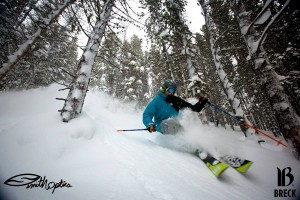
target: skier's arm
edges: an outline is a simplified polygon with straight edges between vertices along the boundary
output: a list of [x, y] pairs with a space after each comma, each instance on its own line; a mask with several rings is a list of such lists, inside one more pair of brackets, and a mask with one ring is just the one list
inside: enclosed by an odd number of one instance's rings
[[191, 108], [192, 110], [193, 106], [193, 105], [185, 101], [179, 97], [171, 95], [169, 95], [166, 97], [166, 101], [169, 103], [178, 111], [185, 108]]
[[185, 108], [189, 108], [193, 111], [196, 112], [200, 112], [203, 108], [207, 102], [207, 99], [201, 97], [197, 103], [193, 105], [187, 102], [179, 97], [174, 96], [170, 95], [168, 97], [167, 95], [166, 101], [171, 104], [172, 104], [173, 107], [178, 111]]
[[143, 113], [143, 124], [147, 127], [149, 127], [151, 124], [155, 125], [154, 124], [153, 120], [152, 120], [155, 114], [156, 110], [156, 106], [154, 101], [151, 101], [145, 109]]

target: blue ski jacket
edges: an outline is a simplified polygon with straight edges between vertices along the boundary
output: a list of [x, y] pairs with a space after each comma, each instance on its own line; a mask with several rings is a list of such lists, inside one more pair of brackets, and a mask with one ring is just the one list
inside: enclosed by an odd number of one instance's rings
[[154, 124], [158, 132], [161, 132], [161, 125], [162, 121], [166, 119], [171, 118], [178, 116], [178, 112], [171, 104], [166, 101], [167, 95], [160, 91], [157, 95], [148, 105], [145, 109], [143, 113], [143, 122], [146, 127], [149, 127], [149, 125]]
[[179, 97], [177, 97], [173, 95], [167, 95], [161, 91], [160, 91], [156, 97], [151, 101], [145, 109], [143, 115], [143, 122], [146, 127], [148, 127], [152, 124], [154, 124], [158, 132], [161, 132], [161, 124], [163, 120], [170, 118], [174, 118], [174, 117], [178, 116], [179, 110], [186, 108], [190, 108], [192, 111], [196, 112], [200, 112], [208, 101], [206, 98], [201, 98], [197, 103], [193, 105], [185, 101]]

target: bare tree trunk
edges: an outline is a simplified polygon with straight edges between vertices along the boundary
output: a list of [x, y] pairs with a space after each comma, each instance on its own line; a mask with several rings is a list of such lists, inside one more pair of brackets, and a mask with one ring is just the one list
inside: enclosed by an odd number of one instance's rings
[[93, 31], [90, 36], [85, 49], [82, 55], [78, 68], [77, 74], [72, 84], [68, 95], [62, 110], [61, 109], [61, 114], [63, 122], [67, 122], [79, 115], [81, 112], [84, 101], [87, 91], [91, 74], [92, 68], [94, 61], [99, 49], [102, 37], [103, 37], [112, 9], [115, 3], [115, 0], [107, 0], [98, 16], [98, 20], [95, 25]]
[[21, 59], [21, 58], [25, 56], [28, 51], [30, 51], [31, 47], [36, 43], [37, 39], [47, 31], [47, 29], [62, 12], [71, 4], [75, 2], [75, 0], [64, 0], [63, 4], [59, 5], [58, 6], [53, 8], [52, 12], [46, 17], [48, 18], [41, 18], [39, 21], [38, 27], [34, 34], [28, 37], [28, 40], [26, 41], [21, 45], [19, 45], [19, 48], [12, 54], [8, 56], [8, 61], [1, 66], [0, 71], [0, 81], [4, 79], [9, 72], [14, 68]]

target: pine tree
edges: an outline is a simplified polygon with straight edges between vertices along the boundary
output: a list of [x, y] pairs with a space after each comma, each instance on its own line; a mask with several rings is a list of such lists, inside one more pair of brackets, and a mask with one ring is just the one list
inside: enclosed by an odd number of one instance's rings
[[[147, 0], [142, 3], [149, 11], [149, 16], [146, 21], [146, 32], [152, 43], [150, 51], [150, 58], [151, 67], [151, 71], [153, 76], [150, 76], [150, 79], [153, 84], [153, 92], [158, 90], [163, 82], [168, 79], [176, 80], [174, 72], [174, 67], [170, 53], [169, 48], [170, 50], [169, 38], [170, 40], [170, 32], [168, 26], [167, 20], [169, 19], [168, 13], [165, 7], [165, 3], [159, 1]], [[155, 57], [158, 61], [151, 60]], [[156, 56], [153, 54], [160, 54]]]
[[62, 26], [58, 24], [53, 24], [51, 27], [51, 31], [48, 31], [47, 37], [39, 39], [35, 44], [34, 48], [29, 52], [28, 52], [26, 57], [17, 66], [13, 73], [7, 75], [5, 80], [5, 84], [3, 84], [2, 89], [16, 89], [33, 88], [42, 86], [46, 86], [52, 83], [61, 81], [70, 83], [73, 75], [75, 74], [74, 67], [77, 61], [77, 41], [76, 36], [74, 37], [70, 36], [70, 31], [67, 26]]
[[34, 11], [35, 11], [35, 16], [31, 16], [32, 22], [34, 23], [35, 27], [30, 34], [31, 35], [26, 35], [26, 40], [18, 48], [15, 52], [11, 53], [8, 57], [8, 60], [3, 63], [1, 68], [0, 69], [0, 81], [4, 79], [7, 75], [16, 65], [20, 60], [22, 58], [31, 50], [31, 48], [38, 40], [42, 35], [46, 35], [47, 29], [55, 20], [70, 4], [74, 3], [75, 0], [66, 0], [61, 3], [56, 2], [53, 4], [54, 2], [46, 3], [38, 9], [37, 10], [37, 6]]
[[22, 44], [22, 40], [26, 40], [26, 35], [30, 30], [28, 30], [24, 22], [27, 18], [29, 14], [33, 9], [33, 5], [38, 1], [36, 0], [30, 0], [28, 1], [5, 1], [1, 2], [0, 7], [0, 33], [1, 31], [0, 40], [0, 61], [1, 65], [7, 61], [7, 56], [14, 52], [18, 47], [19, 44]]
[[[221, 105], [224, 104], [223, 100], [226, 99], [217, 76], [213, 60], [213, 57], [210, 49], [209, 36], [205, 24], [202, 28], [203, 35], [197, 34], [195, 39], [196, 43], [197, 55], [197, 63], [200, 70], [203, 74], [203, 79], [209, 86], [209, 88], [204, 88], [206, 89], [200, 93], [208, 97], [211, 102], [217, 102]], [[221, 125], [225, 127], [225, 120], [223, 115], [210, 107], [204, 111], [207, 117], [209, 122], [215, 123], [216, 126]]]
[[[233, 72], [233, 64], [231, 59], [230, 49], [233, 47], [226, 43], [226, 38], [224, 41], [224, 35], [228, 32], [232, 32], [231, 28], [232, 22], [230, 18], [229, 19], [228, 9], [226, 9], [226, 5], [221, 2], [215, 2], [210, 4], [203, 0], [199, 1], [201, 5], [205, 14], [205, 19], [208, 30], [210, 37], [210, 41], [211, 49], [215, 64], [218, 77], [220, 79], [223, 90], [228, 100], [230, 106], [235, 115], [244, 117], [248, 123], [249, 123], [241, 104], [241, 102], [237, 95], [234, 81], [231, 77]], [[248, 128], [248, 134], [250, 134], [250, 130]], [[223, 12], [222, 16], [219, 12]], [[234, 125], [231, 123], [232, 129]], [[245, 131], [243, 132], [247, 135]]]
[[135, 76], [136, 77], [134, 82], [132, 86], [133, 86], [134, 93], [136, 94], [136, 99], [139, 103], [140, 106], [144, 105], [146, 100], [144, 95], [147, 93], [148, 89], [148, 75], [146, 71], [144, 57], [144, 53], [142, 49], [142, 40], [135, 35], [134, 34], [131, 38], [130, 47], [131, 45], [131, 61], [133, 72], [133, 76]]
[[165, 61], [162, 55], [161, 55], [159, 47], [157, 47], [157, 45], [152, 44], [148, 53], [146, 53], [146, 61], [147, 59], [146, 65], [146, 69], [148, 73], [149, 71], [149, 79], [151, 79], [152, 85], [151, 83], [152, 87], [148, 89], [150, 90], [149, 92], [150, 96], [148, 98], [155, 96], [160, 89], [161, 85], [167, 77], [166, 76], [166, 75], [162, 69], [163, 69]]
[[121, 46], [120, 48], [121, 41], [115, 33], [111, 33], [106, 36], [104, 41], [101, 46], [101, 48], [95, 61], [94, 67], [93, 68], [93, 72], [91, 76], [91, 85], [113, 96], [118, 96], [117, 88], [119, 83], [121, 79], [121, 64], [120, 66], [121, 60], [120, 58], [121, 54]]
[[187, 2], [183, 0], [178, 0], [174, 1], [166, 1], [162, 2], [150, 1], [145, 1], [145, 4], [150, 12], [150, 16], [147, 21], [147, 33], [153, 42], [161, 47], [161, 51], [165, 61], [165, 63], [161, 69], [162, 74], [167, 77], [165, 79], [172, 79], [176, 81], [180, 87], [178, 89], [177, 94], [184, 97], [193, 96], [196, 94], [200, 87], [205, 87], [205, 83], [201, 79], [201, 74], [195, 65], [193, 54], [194, 49], [191, 40], [192, 37], [183, 15]]

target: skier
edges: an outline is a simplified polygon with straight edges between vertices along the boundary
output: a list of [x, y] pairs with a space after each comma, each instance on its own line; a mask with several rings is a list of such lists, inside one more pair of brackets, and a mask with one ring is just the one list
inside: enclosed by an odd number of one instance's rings
[[[149, 132], [153, 132], [157, 131], [163, 134], [175, 134], [179, 132], [183, 129], [179, 122], [176, 118], [178, 115], [179, 111], [185, 108], [189, 108], [193, 111], [200, 112], [208, 101], [205, 97], [199, 97], [199, 101], [193, 105], [174, 95], [176, 91], [177, 87], [176, 83], [167, 79], [162, 86], [156, 97], [148, 104], [143, 113], [143, 123], [147, 128]], [[242, 173], [246, 172], [253, 163], [252, 161], [247, 160], [231, 155], [226, 155], [222, 156], [222, 161], [215, 158], [203, 149], [201, 147], [197, 147], [191, 151], [189, 150], [188, 152], [192, 153], [199, 157], [216, 177], [218, 177], [230, 166]]]
[[157, 131], [163, 134], [175, 134], [179, 132], [183, 129], [179, 122], [176, 118], [178, 115], [179, 111], [185, 108], [189, 108], [195, 112], [200, 112], [208, 101], [208, 100], [200, 95], [199, 100], [195, 105], [193, 105], [174, 95], [176, 91], [177, 87], [176, 83], [170, 80], [166, 80], [161, 87], [161, 89], [158, 93], [156, 97], [148, 104], [143, 113], [143, 122], [149, 132], [153, 132]]

